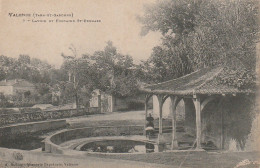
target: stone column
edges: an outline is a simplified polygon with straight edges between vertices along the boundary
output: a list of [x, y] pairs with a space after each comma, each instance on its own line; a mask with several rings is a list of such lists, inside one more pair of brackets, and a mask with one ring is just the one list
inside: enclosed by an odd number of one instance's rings
[[178, 143], [176, 137], [176, 107], [178, 103], [178, 97], [176, 96], [172, 96], [170, 97], [171, 99], [171, 105], [172, 121], [172, 138], [171, 147], [172, 151], [173, 149], [177, 149], [178, 147]]
[[163, 104], [159, 99], [159, 135], [162, 135], [162, 126], [163, 128], [162, 121], [162, 112]]
[[165, 146], [165, 141], [163, 135], [163, 125], [162, 121], [163, 123], [162, 116], [163, 101], [162, 99], [158, 99], [159, 101], [159, 127], [158, 142], [158, 148], [159, 152], [162, 152], [164, 150]]
[[196, 111], [196, 139], [197, 145], [196, 149], [198, 150], [201, 149], [201, 108], [200, 99], [199, 97], [195, 95], [194, 99]]
[[222, 104], [225, 99], [225, 97], [221, 97], [218, 104], [217, 109], [218, 107], [218, 112], [220, 112], [221, 127], [220, 130], [221, 128], [220, 141], [220, 149], [224, 149], [224, 124], [223, 109], [224, 111], [223, 106], [223, 104]]
[[145, 113], [144, 126], [144, 134], [146, 137], [146, 130], [145, 132], [146, 125], [146, 121], [148, 114], [148, 102], [152, 95], [153, 94], [147, 94], [149, 95], [145, 95]]
[[162, 111], [164, 99], [164, 96], [162, 95], [157, 95], [158, 100], [159, 104], [159, 131], [158, 138], [158, 142], [160, 145], [163, 141], [163, 135], [162, 130], [163, 132], [162, 116]]
[[148, 112], [147, 105], [147, 101], [145, 99], [145, 113], [144, 126], [144, 134], [146, 137], [146, 129], [145, 131], [146, 125], [147, 114]]
[[110, 104], [111, 104], [110, 111], [110, 112], [114, 112], [115, 108], [115, 103], [114, 105], [115, 100], [113, 99], [115, 99], [114, 95], [111, 95]]
[[98, 110], [100, 114], [102, 111], [102, 101], [101, 103], [102, 99], [101, 101], [101, 95], [99, 95], [97, 96], [98, 100]]

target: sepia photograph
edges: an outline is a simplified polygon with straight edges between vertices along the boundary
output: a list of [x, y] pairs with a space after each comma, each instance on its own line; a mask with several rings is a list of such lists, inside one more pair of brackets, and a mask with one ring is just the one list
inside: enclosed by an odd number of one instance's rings
[[260, 29], [259, 0], [73, 0], [0, 0], [0, 158], [0, 168], [260, 168], [260, 100], [259, 95]]

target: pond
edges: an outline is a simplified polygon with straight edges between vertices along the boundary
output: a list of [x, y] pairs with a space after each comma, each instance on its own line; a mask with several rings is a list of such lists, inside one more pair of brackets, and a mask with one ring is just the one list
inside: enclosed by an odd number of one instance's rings
[[133, 140], [99, 140], [97, 141], [86, 143], [78, 147], [77, 146], [77, 150], [90, 152], [109, 153], [145, 153], [158, 152], [158, 147], [156, 144], [149, 142]]

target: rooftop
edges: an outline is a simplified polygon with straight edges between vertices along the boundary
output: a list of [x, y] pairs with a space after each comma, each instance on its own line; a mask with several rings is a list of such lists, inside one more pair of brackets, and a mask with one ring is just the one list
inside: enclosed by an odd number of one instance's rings
[[160, 94], [167, 94], [184, 95], [205, 94], [225, 94], [246, 93], [252, 93], [256, 92], [251, 89], [239, 89], [233, 86], [225, 85], [217, 81], [217, 77], [222, 73], [224, 68], [222, 67], [216, 67], [214, 68], [204, 68], [179, 78], [160, 83], [148, 86], [143, 88], [142, 91], [149, 93]]

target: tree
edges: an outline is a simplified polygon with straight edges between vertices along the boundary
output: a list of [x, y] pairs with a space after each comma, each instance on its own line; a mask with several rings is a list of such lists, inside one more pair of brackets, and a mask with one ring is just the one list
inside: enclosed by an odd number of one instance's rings
[[137, 85], [137, 78], [134, 74], [132, 69], [134, 66], [132, 57], [128, 55], [125, 55], [118, 53], [116, 48], [111, 41], [108, 41], [103, 51], [97, 51], [91, 56], [91, 60], [94, 61], [92, 67], [97, 70], [97, 74], [96, 74], [99, 78], [96, 84], [97, 88], [114, 95], [121, 96], [125, 96], [134, 94], [137, 90], [138, 86]]
[[28, 55], [19, 55], [18, 62], [19, 63], [23, 65], [27, 65], [30, 64], [30, 56]]
[[199, 4], [202, 2], [199, 0], [196, 1], [192, 0], [167, 0], [165, 1], [157, 1], [157, 3], [145, 6], [145, 15], [143, 16], [138, 16], [138, 20], [143, 24], [141, 35], [145, 35], [150, 31], [159, 31], [164, 35], [175, 34], [179, 36], [186, 35], [193, 31], [195, 26], [195, 16], [199, 9], [200, 11]]
[[31, 60], [30, 56], [26, 55], [20, 55], [18, 59], [10, 58], [6, 56], [0, 56], [0, 78], [5, 79], [25, 79], [33, 83], [50, 83], [51, 79], [50, 72], [55, 68], [46, 62], [33, 58]]
[[218, 65], [222, 65], [228, 67], [229, 71], [238, 71], [244, 68], [253, 72], [255, 69], [256, 55], [255, 50], [258, 37], [259, 27], [258, 16], [258, 4], [256, 0], [237, 0], [233, 1], [213, 0], [206, 1], [198, 0], [168, 0], [166, 1], [158, 1], [154, 4], [146, 7], [144, 15], [138, 18], [143, 25], [142, 35], [146, 34], [150, 31], [159, 31], [162, 35], [162, 44], [154, 48], [151, 57], [147, 62], [153, 70], [159, 73], [159, 80], [162, 81], [182, 76], [202, 67], [212, 67]]
[[37, 92], [42, 96], [46, 94], [49, 94], [50, 92], [50, 86], [48, 84], [44, 83], [39, 83], [41, 84], [37, 84], [36, 87]]
[[61, 56], [65, 59], [65, 61], [63, 66], [67, 72], [69, 76], [69, 80], [66, 84], [65, 87], [65, 91], [66, 95], [72, 94], [73, 97], [75, 97], [75, 101], [77, 109], [79, 108], [79, 101], [78, 92], [80, 88], [80, 81], [82, 81], [78, 78], [82, 75], [79, 74], [78, 65], [79, 67], [79, 61], [80, 61], [77, 57], [77, 51], [76, 49], [72, 44], [69, 48], [71, 51], [73, 55], [71, 56], [64, 55], [62, 52]]
[[1, 108], [12, 107], [13, 104], [8, 101], [8, 97], [7, 99], [3, 93], [0, 93], [0, 106]]
[[0, 68], [0, 81], [6, 78], [6, 74], [3, 68], [1, 66]]

